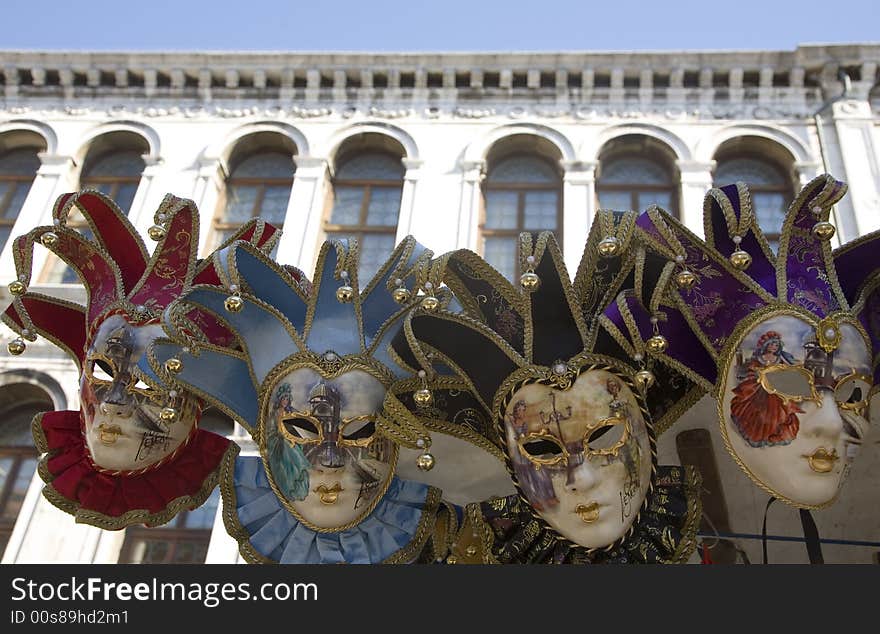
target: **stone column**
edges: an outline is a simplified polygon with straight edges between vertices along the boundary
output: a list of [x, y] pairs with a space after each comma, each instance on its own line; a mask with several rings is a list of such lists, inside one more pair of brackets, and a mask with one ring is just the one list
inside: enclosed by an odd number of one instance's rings
[[675, 163], [679, 169], [681, 184], [679, 206], [680, 220], [693, 232], [699, 236], [703, 236], [703, 203], [705, 195], [713, 185], [712, 172], [715, 166], [715, 161], [704, 162], [679, 160]]
[[141, 235], [146, 237], [146, 231], [153, 223], [153, 216], [164, 194], [153, 192], [152, 187], [154, 179], [161, 172], [163, 161], [160, 157], [149, 155], [144, 155], [145, 166], [129, 212], [129, 218]]
[[420, 174], [420, 169], [424, 161], [417, 159], [404, 158], [400, 159], [405, 169], [404, 181], [402, 190], [398, 223], [396, 238], [396, 242], [400, 242], [403, 238], [412, 233], [416, 187]]
[[325, 194], [328, 183], [328, 163], [326, 158], [296, 155], [294, 159], [296, 170], [284, 226], [284, 231], [280, 240], [276, 259], [281, 263], [294, 265], [311, 274], [319, 245], [326, 201]]
[[842, 158], [845, 174], [834, 174], [838, 179], [846, 181], [849, 186], [849, 194], [838, 203], [836, 221], [841, 242], [848, 241], [880, 228], [880, 147], [874, 127], [875, 119], [872, 115], [871, 107], [865, 93], [864, 98], [843, 100], [832, 104], [832, 116], [839, 152]]
[[191, 198], [196, 204], [200, 212], [200, 232], [199, 239], [200, 249], [199, 253], [203, 256], [208, 253], [212, 245], [208, 243], [213, 224], [213, 219], [217, 211], [220, 192], [224, 184], [226, 173], [225, 167], [219, 157], [200, 160], [198, 173]]
[[456, 248], [468, 248], [479, 252], [477, 227], [479, 222], [479, 217], [481, 206], [481, 183], [485, 175], [486, 163], [484, 159], [474, 161], [465, 161], [461, 162], [462, 172], [462, 184], [459, 213], [458, 229], [455, 244]]
[[570, 274], [573, 275], [579, 263], [596, 208], [595, 177], [597, 163], [592, 161], [561, 161], [560, 163], [564, 171], [563, 180], [563, 225], [562, 230], [564, 259]]
[[[41, 164], [13, 227], [10, 237], [0, 256], [0, 281], [4, 282], [0, 293], [5, 297], [5, 285], [15, 277], [15, 268], [11, 246], [13, 239], [37, 226], [51, 223], [51, 212], [55, 201], [61, 194], [73, 191], [74, 187], [70, 179], [74, 164], [72, 157], [64, 155], [53, 155], [39, 153]], [[32, 283], [36, 282], [48, 256], [48, 251], [42, 247], [34, 250]]]

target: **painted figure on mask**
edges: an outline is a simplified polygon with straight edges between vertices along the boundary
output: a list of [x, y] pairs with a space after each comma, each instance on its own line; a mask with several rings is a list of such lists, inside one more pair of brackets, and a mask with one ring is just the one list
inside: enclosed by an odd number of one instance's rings
[[[4, 322], [28, 341], [41, 334], [70, 353], [80, 370], [80, 412], [47, 412], [34, 420], [34, 438], [43, 456], [40, 472], [46, 482], [43, 493], [51, 502], [80, 521], [111, 530], [134, 524], [156, 525], [167, 522], [181, 510], [202, 504], [216, 484], [222, 461], [232, 462], [238, 448], [225, 438], [197, 428], [203, 405], [196, 395], [174, 387], [157, 376], [145, 361], [148, 347], [163, 331], [159, 322], [162, 310], [195, 282], [208, 286], [219, 282], [213, 267], [197, 259], [198, 213], [192, 202], [168, 195], [156, 212], [150, 234], [158, 243], [152, 257], [124, 213], [110, 199], [95, 191], [60, 196], [53, 210], [54, 225], [37, 228], [15, 240], [13, 248], [19, 278], [9, 286], [15, 298], [3, 315]], [[89, 297], [84, 307], [28, 290], [35, 242], [51, 250], [78, 275]], [[269, 249], [277, 238], [274, 228], [260, 221], [249, 222], [231, 239], [244, 238]], [[188, 321], [201, 324], [206, 341], [228, 342], [231, 335], [223, 326], [197, 311], [188, 312]], [[81, 232], [67, 222], [74, 213], [90, 228]], [[9, 351], [17, 355], [24, 351], [23, 339], [10, 342]]]

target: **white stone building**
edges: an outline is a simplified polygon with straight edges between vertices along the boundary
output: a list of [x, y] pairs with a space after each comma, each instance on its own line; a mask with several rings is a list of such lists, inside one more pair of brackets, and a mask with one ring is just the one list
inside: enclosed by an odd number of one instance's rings
[[[370, 255], [410, 233], [438, 253], [464, 246], [482, 253], [504, 272], [515, 275], [512, 238], [521, 229], [554, 228], [561, 238], [571, 271], [575, 269], [596, 206], [641, 209], [655, 201], [678, 215], [694, 231], [702, 234], [702, 199], [714, 182], [750, 181], [763, 227], [779, 226], [781, 211], [800, 186], [824, 170], [849, 183], [849, 195], [836, 207], [837, 244], [880, 228], [880, 92], [877, 88], [880, 45], [803, 46], [791, 51], [633, 53], [371, 54], [218, 53], [214, 54], [0, 52], [0, 247], [0, 299], [4, 308], [15, 269], [7, 238], [48, 222], [55, 197], [88, 185], [112, 193], [144, 234], [165, 192], [195, 200], [202, 214], [201, 243], [205, 251], [226, 231], [256, 213], [284, 227], [277, 258], [310, 272], [321, 240], [330, 232], [359, 234], [365, 243], [363, 269], [373, 266]], [[209, 505], [166, 528], [106, 532], [77, 524], [42, 498], [28, 426], [35, 410], [78, 408], [75, 366], [50, 344], [41, 340], [20, 357], [0, 356], [0, 547], [4, 563], [44, 561], [83, 562], [203, 559], [235, 562], [236, 549]], [[707, 397], [661, 438], [661, 462], [696, 461], [705, 468], [707, 512], [719, 532], [735, 535], [711, 550], [716, 560], [731, 560], [734, 544], [757, 563], [766, 495], [751, 484], [724, 450], [711, 402]], [[880, 477], [880, 431], [873, 429], [837, 505], [816, 515], [827, 561], [873, 562], [880, 547], [880, 509], [875, 496]], [[34, 289], [78, 298], [80, 293], [58, 261], [41, 249], [36, 253]], [[769, 534], [797, 538], [801, 529], [795, 511], [777, 504], [769, 513]], [[771, 541], [771, 561], [806, 561], [804, 546], [796, 541]]]

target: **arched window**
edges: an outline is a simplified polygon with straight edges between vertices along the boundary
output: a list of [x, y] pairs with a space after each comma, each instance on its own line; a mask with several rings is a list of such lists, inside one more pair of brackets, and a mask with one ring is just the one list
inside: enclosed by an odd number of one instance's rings
[[740, 181], [748, 185], [752, 203], [758, 222], [774, 250], [778, 245], [779, 235], [786, 212], [794, 196], [793, 178], [775, 161], [767, 159], [761, 156], [737, 154], [721, 154], [717, 161], [714, 179], [715, 186], [724, 186]]
[[123, 211], [128, 212], [134, 199], [145, 165], [141, 150], [134, 149], [129, 150], [113, 150], [105, 152], [86, 162], [80, 180], [80, 189], [92, 189], [97, 190], [112, 198]]
[[383, 151], [362, 150], [355, 153], [343, 155], [339, 161], [333, 181], [333, 192], [332, 207], [324, 227], [327, 237], [354, 237], [359, 239], [360, 255], [358, 278], [363, 289], [394, 248], [403, 186], [404, 169], [400, 156]]
[[[80, 175], [80, 190], [90, 189], [99, 191], [114, 200], [123, 212], [129, 213], [145, 166], [143, 155], [149, 152], [147, 142], [139, 135], [129, 132], [103, 134], [92, 142], [85, 157]], [[79, 279], [74, 271], [55, 255], [49, 255], [41, 282], [53, 284], [78, 284]], [[79, 211], [73, 210], [67, 219], [67, 226], [76, 229], [90, 239], [93, 235]]]
[[656, 204], [678, 217], [677, 174], [674, 165], [674, 156], [667, 147], [649, 137], [630, 135], [615, 140], [602, 150], [596, 188], [599, 207], [607, 209], [643, 211], [651, 204]]
[[221, 211], [215, 218], [214, 225], [216, 246], [220, 244], [249, 220], [258, 217], [280, 228], [283, 226], [292, 189], [295, 166], [290, 152], [274, 151], [259, 151], [246, 155], [234, 163], [229, 177], [226, 183], [225, 196], [221, 203]]
[[[201, 563], [205, 561], [216, 514], [220, 501], [220, 493], [217, 487], [202, 506], [181, 512], [168, 524], [155, 527], [131, 526], [126, 529], [125, 538], [120, 554], [119, 563], [143, 563], [166, 564]], [[203, 413], [199, 423], [199, 428], [228, 437], [233, 433], [234, 423], [229, 417], [210, 406]]]
[[9, 238], [14, 224], [20, 212], [40, 164], [37, 148], [19, 148], [0, 154], [0, 251]]
[[562, 242], [562, 181], [557, 167], [548, 159], [540, 155], [516, 153], [489, 162], [487, 176], [484, 182], [483, 191], [484, 204], [482, 221], [480, 225], [481, 247], [484, 259], [508, 279], [514, 279], [521, 273], [519, 261], [516, 257], [519, 232], [553, 230], [561, 246]]
[[0, 427], [0, 558], [5, 549], [22, 506], [27, 491], [37, 466], [38, 457], [33, 445], [31, 430], [32, 419], [37, 413], [54, 409], [52, 400], [41, 388], [29, 383], [17, 383], [0, 388], [0, 419], [3, 423]]

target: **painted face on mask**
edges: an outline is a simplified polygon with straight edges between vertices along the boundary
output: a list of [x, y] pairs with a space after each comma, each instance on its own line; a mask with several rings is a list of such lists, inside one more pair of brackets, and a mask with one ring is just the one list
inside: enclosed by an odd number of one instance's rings
[[[137, 366], [148, 345], [164, 332], [159, 325], [135, 326], [128, 323], [122, 315], [112, 315], [100, 325], [89, 347], [80, 381], [80, 399], [88, 449], [95, 464], [99, 467], [110, 470], [140, 470], [155, 464], [175, 452], [189, 436], [199, 415], [198, 401], [187, 394], [156, 390], [141, 379]], [[174, 410], [173, 418], [162, 412], [169, 408]]]
[[816, 325], [794, 315], [782, 315], [765, 319], [747, 331], [735, 347], [725, 378], [724, 390], [719, 404], [725, 440], [734, 457], [753, 480], [775, 496], [801, 507], [822, 507], [834, 501], [868, 429], [867, 406], [872, 384], [869, 349], [860, 331], [852, 324], [824, 320]]
[[375, 415], [380, 409], [387, 389], [378, 379], [363, 370], [351, 370], [333, 378], [327, 378], [311, 368], [300, 368], [280, 377], [270, 392], [270, 399], [264, 406], [262, 455], [273, 487], [286, 507], [312, 528], [334, 530], [357, 523], [372, 511], [387, 489], [393, 475], [397, 457], [397, 445], [375, 433]]
[[623, 537], [636, 518], [648, 491], [652, 465], [651, 447], [644, 418], [632, 391], [619, 377], [605, 370], [589, 370], [581, 373], [567, 391], [541, 383], [526, 383], [513, 394], [506, 408], [504, 421], [507, 440], [507, 452], [519, 487], [530, 504], [544, 520], [566, 538], [587, 548], [602, 548]]

